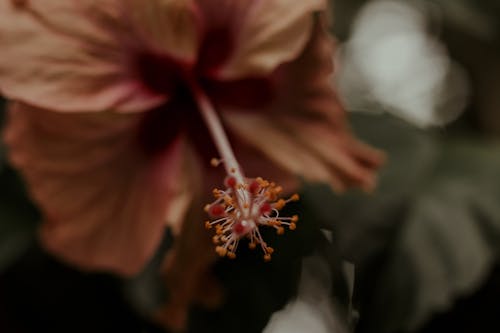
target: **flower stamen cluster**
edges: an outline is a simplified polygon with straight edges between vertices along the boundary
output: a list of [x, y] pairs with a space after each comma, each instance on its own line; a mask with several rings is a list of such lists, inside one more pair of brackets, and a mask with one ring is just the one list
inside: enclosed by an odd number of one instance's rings
[[213, 193], [215, 201], [205, 206], [205, 210], [212, 219], [205, 222], [206, 228], [216, 230], [212, 240], [216, 246], [216, 251], [221, 257], [236, 258], [236, 253], [240, 240], [244, 238], [250, 239], [248, 245], [251, 250], [260, 246], [264, 254], [264, 261], [270, 261], [274, 250], [265, 242], [259, 229], [262, 226], [274, 228], [279, 236], [285, 233], [285, 227], [295, 231], [299, 216], [285, 217], [280, 216], [280, 210], [284, 208], [287, 203], [299, 200], [299, 194], [294, 194], [287, 199], [280, 198], [282, 187], [259, 177], [254, 179], [246, 179], [244, 183], [239, 183], [234, 176], [228, 176], [225, 181], [225, 190], [214, 188]]

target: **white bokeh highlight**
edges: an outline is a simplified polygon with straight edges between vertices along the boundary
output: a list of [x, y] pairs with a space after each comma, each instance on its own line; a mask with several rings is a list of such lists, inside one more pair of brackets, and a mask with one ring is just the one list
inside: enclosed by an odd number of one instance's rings
[[406, 3], [395, 1], [372, 1], [365, 6], [355, 21], [351, 39], [342, 47], [339, 60], [339, 69], [336, 80], [341, 96], [348, 109], [355, 111], [368, 111], [381, 108], [421, 127], [433, 125], [443, 125], [455, 119], [466, 106], [468, 94], [468, 84], [462, 69], [451, 60], [444, 45], [427, 31], [428, 23], [425, 12]]
[[336, 316], [334, 306], [331, 301], [331, 292], [332, 278], [327, 265], [320, 257], [309, 257], [303, 260], [302, 271], [297, 298], [290, 302], [284, 309], [273, 314], [268, 324], [262, 333], [345, 333], [346, 331]]

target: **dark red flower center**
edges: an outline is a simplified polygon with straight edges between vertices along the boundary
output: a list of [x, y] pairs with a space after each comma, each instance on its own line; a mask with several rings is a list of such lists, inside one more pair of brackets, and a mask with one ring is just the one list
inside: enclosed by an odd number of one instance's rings
[[144, 52], [136, 55], [135, 63], [138, 75], [147, 88], [154, 92], [167, 95], [169, 99], [166, 103], [146, 113], [139, 134], [140, 144], [148, 155], [156, 155], [164, 150], [181, 132], [185, 132], [196, 147], [203, 151], [203, 155], [209, 158], [217, 156], [209, 135], [200, 115], [197, 106], [191, 93], [190, 82], [195, 81], [205, 92], [217, 109], [232, 108], [254, 111], [260, 110], [273, 99], [273, 88], [271, 79], [263, 77], [252, 77], [229, 81], [218, 79], [217, 74], [220, 69], [230, 57], [234, 48], [234, 41], [231, 34], [227, 29], [216, 28], [208, 31], [205, 35], [195, 64], [184, 63], [167, 55]]

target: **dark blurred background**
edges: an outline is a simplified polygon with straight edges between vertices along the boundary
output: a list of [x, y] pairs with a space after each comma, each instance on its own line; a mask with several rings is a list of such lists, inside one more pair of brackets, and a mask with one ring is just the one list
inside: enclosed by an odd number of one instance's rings
[[[376, 1], [338, 0], [333, 4], [334, 22], [332, 30], [338, 38], [337, 73], [333, 81], [350, 113], [353, 128], [360, 137], [387, 152], [389, 161], [381, 173], [379, 189], [370, 195], [353, 191], [339, 197], [320, 185], [307, 185], [303, 190], [301, 203], [289, 209], [300, 212], [303, 222], [300, 232], [273, 241], [280, 250], [271, 264], [264, 264], [246, 252], [235, 262], [221, 261], [215, 269], [227, 292], [227, 303], [217, 312], [193, 307], [188, 332], [291, 332], [422, 333], [447, 331], [460, 332], [500, 332], [500, 323], [496, 317], [500, 295], [500, 113], [500, 2], [493, 0], [454, 0]], [[41, 248], [35, 238], [39, 214], [27, 197], [21, 180], [5, 159], [4, 147], [0, 145], [0, 332], [13, 333], [50, 332], [166, 332], [147, 316], [166, 296], [157, 272], [162, 257], [173, 241], [167, 232], [161, 249], [145, 271], [137, 278], [126, 280], [111, 275], [84, 273], [60, 263]], [[5, 103], [0, 105], [0, 121], [3, 122]]]

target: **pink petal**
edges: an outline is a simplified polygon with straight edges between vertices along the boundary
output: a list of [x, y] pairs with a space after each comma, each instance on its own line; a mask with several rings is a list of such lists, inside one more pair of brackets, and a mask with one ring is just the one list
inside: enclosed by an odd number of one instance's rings
[[125, 16], [139, 32], [139, 38], [147, 43], [149, 49], [156, 53], [163, 54], [167, 54], [171, 57], [185, 63], [192, 64], [197, 60], [196, 58], [200, 42], [201, 27], [199, 11], [194, 0], [122, 0], [125, 4]]
[[344, 189], [344, 185], [337, 175], [331, 169], [321, 156], [318, 156], [311, 151], [309, 145], [302, 145], [296, 136], [296, 132], [291, 132], [279, 124], [279, 120], [273, 119], [266, 115], [233, 112], [225, 115], [225, 118], [231, 128], [250, 144], [259, 149], [266, 155], [267, 159], [282, 168], [295, 175], [305, 177], [307, 180], [315, 182], [326, 182], [331, 184], [333, 188], [340, 190]]
[[15, 103], [11, 108], [5, 132], [5, 140], [8, 146], [11, 161], [22, 173], [32, 196], [41, 209], [46, 221], [41, 228], [41, 239], [46, 248], [66, 261], [84, 268], [112, 270], [124, 274], [133, 274], [139, 271], [154, 252], [163, 234], [167, 218], [183, 219], [183, 213], [178, 210], [186, 207], [185, 200], [191, 200], [184, 192], [185, 179], [186, 147], [181, 139], [176, 140], [165, 153], [153, 159], [145, 157], [137, 145], [137, 127], [140, 115], [123, 115], [110, 113], [68, 114], [46, 111]]
[[171, 6], [177, 7], [178, 1], [138, 1], [130, 0], [126, 2], [116, 0], [94, 1], [89, 0], [75, 1], [65, 1], [47, 0], [25, 1], [25, 5], [13, 6], [14, 1], [0, 0], [0, 48], [2, 52], [0, 59], [0, 92], [10, 98], [51, 110], [80, 112], [99, 111], [110, 109], [121, 111], [143, 111], [164, 102], [167, 96], [149, 90], [143, 83], [135, 68], [135, 57], [142, 52], [172, 52], [172, 56], [192, 57], [196, 50], [195, 26], [193, 22], [195, 13], [190, 9], [174, 11]]
[[234, 52], [219, 74], [220, 78], [231, 79], [246, 77], [263, 76], [274, 70], [278, 65], [293, 59], [302, 51], [311, 33], [313, 25], [313, 12], [326, 9], [326, 0], [240, 0], [237, 5], [243, 6], [247, 11], [246, 15], [241, 18], [241, 25], [238, 29], [235, 39], [236, 43]]
[[336, 191], [342, 191], [351, 186], [357, 186], [370, 190], [375, 184], [377, 170], [384, 158], [382, 153], [361, 143], [353, 137], [349, 129], [345, 113], [339, 102], [331, 85], [330, 78], [332, 72], [333, 44], [321, 24], [317, 22], [312, 36], [301, 56], [294, 61], [281, 67], [278, 71], [277, 92], [277, 99], [267, 112], [258, 113], [226, 112], [224, 118], [232, 129], [245, 141], [261, 151], [281, 167], [312, 181], [328, 182]]

